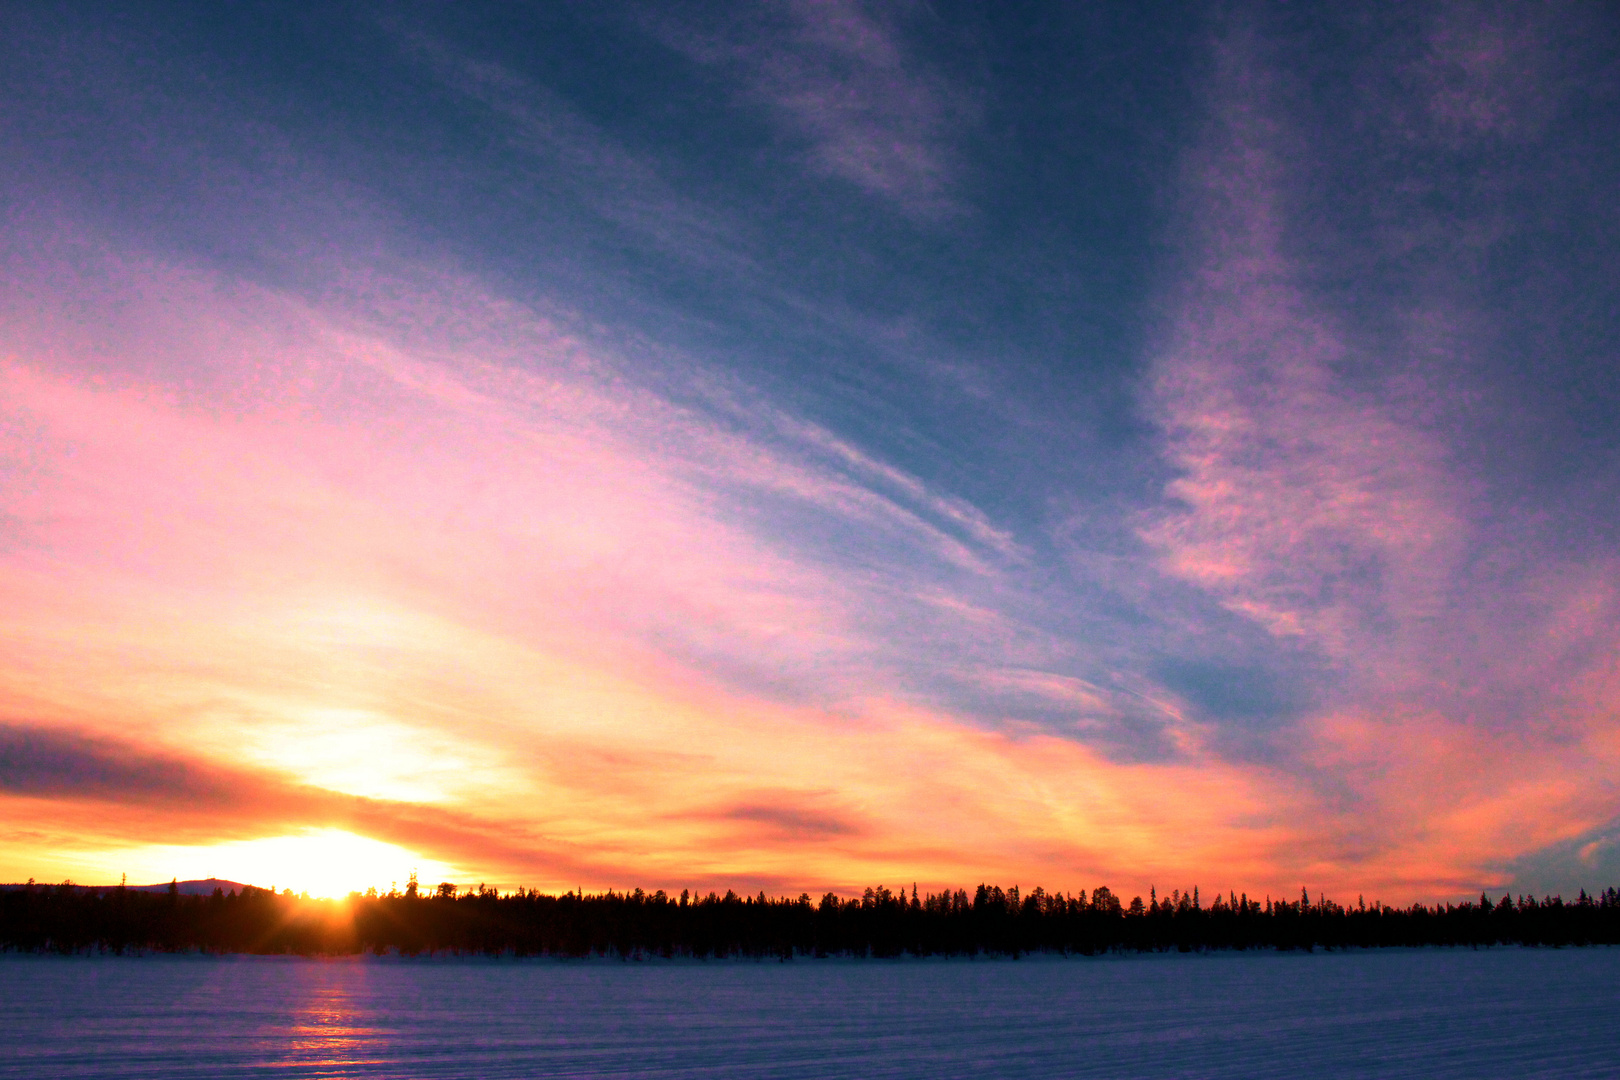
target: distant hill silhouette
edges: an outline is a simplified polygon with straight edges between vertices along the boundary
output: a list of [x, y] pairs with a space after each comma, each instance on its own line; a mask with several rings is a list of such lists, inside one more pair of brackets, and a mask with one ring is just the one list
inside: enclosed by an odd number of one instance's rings
[[[217, 887], [225, 892], [239, 892], [248, 886], [241, 883], [225, 879], [209, 878], [156, 884], [124, 886], [130, 891], [148, 893], [168, 893], [171, 884], [177, 885], [178, 894], [189, 896], [210, 896]], [[0, 891], [25, 889], [29, 886], [25, 883], [0, 884]]]
[[[212, 877], [205, 879], [199, 879], [175, 882], [180, 895], [210, 896], [217, 887], [225, 892], [240, 891], [245, 887], [242, 883]], [[171, 883], [160, 883], [127, 887], [133, 891], [163, 893], [168, 891]]]

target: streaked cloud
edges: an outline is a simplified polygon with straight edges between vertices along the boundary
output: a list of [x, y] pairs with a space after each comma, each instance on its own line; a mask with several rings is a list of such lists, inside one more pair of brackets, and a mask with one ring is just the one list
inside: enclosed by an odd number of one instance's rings
[[[1384, 365], [1352, 353], [1326, 311], [1313, 304], [1282, 248], [1288, 219], [1285, 156], [1292, 144], [1269, 114], [1263, 75], [1253, 72], [1239, 42], [1223, 51], [1224, 82], [1216, 95], [1206, 145], [1189, 164], [1197, 241], [1190, 278], [1177, 289], [1171, 337], [1153, 368], [1150, 405], [1166, 436], [1166, 456], [1178, 475], [1166, 488], [1171, 505], [1143, 527], [1144, 540], [1160, 551], [1164, 571], [1217, 595], [1225, 606], [1281, 637], [1304, 637], [1338, 661], [1373, 645], [1366, 632], [1436, 617], [1445, 583], [1461, 555], [1468, 492], [1450, 469], [1440, 439], [1400, 413], [1400, 403], [1379, 383]], [[1343, 374], [1358, 368], [1372, 375], [1354, 382]]]
[[[184, 67], [161, 94], [130, 65], [98, 106], [149, 146], [86, 180], [95, 200], [35, 182], [111, 138], [78, 96], [77, 126], [40, 136], [58, 106], [41, 90], [0, 135], [28, 152], [0, 271], [0, 877], [132, 873], [167, 860], [284, 863], [297, 843], [508, 885], [854, 889], [876, 883], [1229, 888], [1431, 899], [1610, 868], [1620, 733], [1612, 418], [1600, 198], [1604, 127], [1571, 71], [1607, 86], [1549, 16], [1439, 5], [1356, 27], [1242, 8], [1201, 25], [1181, 90], [1142, 76], [1176, 171], [1131, 180], [1159, 191], [1152, 281], [1038, 282], [1005, 267], [1061, 247], [1060, 215], [975, 141], [990, 121], [941, 39], [1025, 49], [998, 19], [950, 28], [932, 9], [795, 2], [719, 19], [694, 9], [625, 18], [475, 9], [450, 30], [419, 10], [320, 24], [352, 57], [295, 72], [204, 73], [237, 93], [201, 103]], [[1020, 71], [984, 63], [1004, 143], [1108, 212], [1148, 212], [1042, 133], [1062, 110], [1019, 110]], [[1082, 287], [1130, 299], [1126, 334], [1032, 343], [1028, 324], [1058, 325]], [[190, 185], [210, 209], [193, 233], [137, 209]], [[34, 71], [42, 87], [89, 84], [68, 37], [43, 33], [64, 73]], [[1514, 291], [1541, 267], [1580, 303], [1552, 307]], [[164, 97], [201, 147], [190, 171], [158, 117]], [[351, 62], [386, 94], [330, 95]], [[567, 68], [585, 47], [652, 67]], [[222, 163], [274, 152], [290, 172], [233, 172]], [[1076, 250], [1087, 267], [1137, 266], [1133, 252]], [[1561, 193], [1540, 218], [1513, 201], [1540, 184]], [[132, 55], [169, 56], [137, 29], [113, 27]], [[400, 138], [407, 103], [434, 134]]]
[[[1530, 530], [1503, 535], [1491, 476], [1457, 453], [1443, 395], [1461, 389], [1412, 374], [1417, 364], [1436, 362], [1421, 319], [1394, 353], [1373, 353], [1345, 330], [1342, 311], [1312, 286], [1313, 273], [1287, 252], [1302, 247], [1301, 182], [1289, 167], [1304, 138], [1279, 107], [1286, 94], [1250, 31], [1238, 30], [1218, 50], [1221, 72], [1202, 147], [1190, 157], [1188, 200], [1194, 242], [1187, 279], [1171, 291], [1175, 313], [1152, 371], [1149, 398], [1173, 472], [1165, 506], [1142, 517], [1141, 533], [1164, 573], [1188, 583], [1331, 677], [1310, 679], [1310, 708], [1286, 708], [1229, 677], [1215, 697], [1195, 686], [1206, 715], [1220, 716], [1219, 698], [1237, 691], [1246, 715], [1293, 714], [1279, 744], [1310, 766], [1300, 774], [1321, 792], [1319, 851], [1343, 845], [1339, 861], [1390, 880], [1425, 878], [1459, 851], [1473, 852], [1449, 889], [1484, 875], [1501, 885], [1510, 852], [1556, 844], [1607, 819], [1614, 798], [1603, 769], [1617, 720], [1616, 701], [1591, 646], [1610, 640], [1608, 574]], [[1468, 308], [1433, 299], [1450, 325], [1476, 317]], [[1597, 695], [1570, 693], [1596, 677], [1606, 688]], [[1558, 626], [1572, 616], [1581, 628], [1571, 634]], [[1565, 607], [1579, 594], [1581, 615]], [[1433, 136], [1446, 153], [1450, 134]]]
[[958, 167], [953, 141], [977, 122], [978, 111], [970, 94], [909, 50], [899, 23], [931, 16], [925, 7], [910, 5], [867, 5], [854, 0], [792, 0], [760, 7], [722, 27], [665, 21], [659, 24], [661, 37], [701, 63], [725, 65], [745, 73], [749, 88], [746, 98], [769, 109], [790, 139], [804, 146], [806, 163], [818, 173], [840, 179], [924, 219], [963, 208], [953, 190]]

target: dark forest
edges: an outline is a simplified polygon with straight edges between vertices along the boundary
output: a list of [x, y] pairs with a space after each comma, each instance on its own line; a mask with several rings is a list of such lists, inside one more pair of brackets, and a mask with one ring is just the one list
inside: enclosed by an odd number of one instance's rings
[[522, 889], [506, 894], [443, 883], [429, 893], [412, 883], [402, 892], [326, 901], [250, 887], [203, 897], [111, 887], [31, 884], [0, 891], [0, 949], [36, 952], [181, 952], [334, 955], [363, 953], [649, 958], [756, 958], [1085, 955], [1107, 952], [1519, 945], [1562, 946], [1620, 943], [1620, 890], [1572, 899], [1526, 897], [1396, 908], [1378, 904], [1344, 905], [1304, 892], [1294, 901], [1229, 894], [1204, 902], [1197, 889], [1123, 902], [1106, 887], [1069, 894], [988, 886], [933, 894], [870, 888], [859, 898], [737, 896], [623, 892], [546, 894]]

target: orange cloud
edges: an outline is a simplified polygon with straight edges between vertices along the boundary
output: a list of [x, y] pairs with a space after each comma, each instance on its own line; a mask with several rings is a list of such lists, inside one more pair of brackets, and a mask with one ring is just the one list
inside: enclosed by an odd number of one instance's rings
[[[1530, 737], [1520, 746], [1408, 706], [1400, 723], [1340, 709], [1303, 724], [1300, 744], [1267, 760], [1237, 760], [1175, 695], [1130, 672], [1096, 682], [1052, 669], [1065, 648], [995, 605], [1030, 552], [978, 511], [810, 426], [764, 410], [756, 428], [673, 406], [552, 325], [453, 284], [389, 310], [389, 332], [288, 299], [145, 266], [148, 305], [109, 322], [94, 345], [34, 312], [0, 369], [0, 496], [9, 518], [0, 563], [0, 717], [61, 760], [54, 782], [21, 749], [0, 763], [0, 877], [32, 877], [41, 858], [77, 876], [137, 844], [217, 844], [330, 829], [376, 839], [490, 882], [550, 887], [755, 885], [794, 891], [916, 881], [935, 887], [993, 880], [1065, 888], [1374, 889], [1393, 902], [1490, 878], [1492, 861], [1579, 831], [1601, 814], [1602, 787], [1559, 780], [1568, 754]], [[1293, 464], [1342, 494], [1304, 533], [1275, 495], [1286, 483], [1229, 467], [1231, 431], [1260, 422], [1186, 394], [1172, 407], [1225, 431], [1197, 453], [1186, 518], [1149, 531], [1178, 575], [1326, 635], [1309, 607], [1286, 608], [1272, 584], [1291, 560], [1309, 560], [1318, 526], [1384, 542], [1379, 485], [1356, 472], [1355, 440], [1387, 429], [1346, 420], [1323, 465]], [[1159, 760], [1132, 760], [951, 697], [961, 686], [994, 702], [1035, 700], [1072, 718], [1065, 731], [1083, 737], [1138, 710], [1170, 734]], [[1542, 621], [1575, 642], [1610, 609], [1571, 595]], [[430, 325], [437, 306], [488, 317], [452, 333]], [[1582, 748], [1613, 747], [1612, 727], [1588, 725]], [[1588, 675], [1593, 700], [1613, 701], [1612, 676]], [[882, 574], [847, 552], [887, 552]], [[1476, 785], [1530, 761], [1501, 790]]]

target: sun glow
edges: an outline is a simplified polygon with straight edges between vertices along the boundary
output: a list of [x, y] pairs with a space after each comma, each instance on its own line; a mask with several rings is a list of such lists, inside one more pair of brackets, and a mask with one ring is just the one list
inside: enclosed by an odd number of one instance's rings
[[188, 872], [171, 871], [168, 876], [186, 878], [216, 877], [254, 885], [335, 898], [373, 887], [384, 893], [392, 887], [404, 889], [413, 870], [428, 890], [442, 880], [458, 880], [454, 867], [424, 858], [402, 847], [337, 829], [311, 829], [295, 834], [224, 843], [209, 847], [173, 849], [172, 867], [191, 868]]

